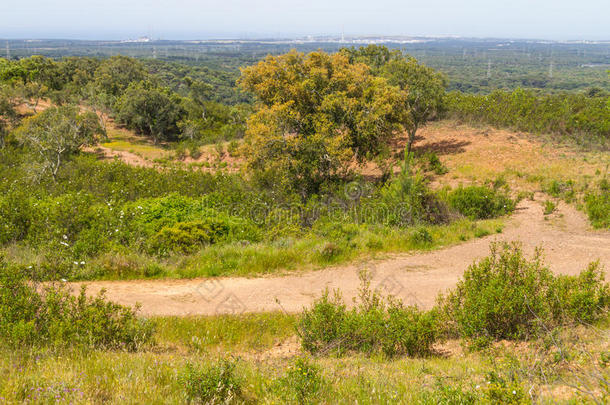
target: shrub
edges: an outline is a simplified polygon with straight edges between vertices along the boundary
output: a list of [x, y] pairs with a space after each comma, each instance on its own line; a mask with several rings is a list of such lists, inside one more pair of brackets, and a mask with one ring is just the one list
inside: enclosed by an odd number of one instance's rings
[[561, 198], [566, 201], [571, 202], [575, 197], [575, 185], [573, 180], [562, 181], [558, 180], [553, 180], [549, 183], [543, 187], [543, 190], [552, 196], [557, 198]]
[[433, 240], [433, 236], [427, 228], [420, 226], [411, 232], [410, 238], [415, 245], [428, 245], [432, 244]]
[[288, 401], [300, 404], [315, 402], [314, 397], [321, 389], [324, 381], [319, 368], [307, 359], [299, 356], [288, 369], [285, 376], [279, 380], [280, 385], [283, 389], [284, 399]]
[[546, 200], [544, 204], [544, 215], [548, 215], [552, 214], [555, 211], [556, 207], [556, 203], [550, 200]]
[[166, 253], [171, 251], [184, 252], [189, 252], [205, 244], [234, 241], [258, 241], [261, 237], [260, 232], [254, 224], [242, 218], [224, 214], [210, 207], [211, 203], [204, 199], [196, 199], [173, 194], [166, 197], [149, 199], [143, 199], [128, 203], [123, 206], [122, 213], [124, 234], [123, 238], [129, 242], [141, 243], [148, 248], [159, 253]]
[[537, 249], [532, 260], [526, 260], [518, 243], [502, 244], [493, 243], [490, 256], [470, 266], [454, 290], [445, 297], [440, 297], [439, 301], [449, 332], [468, 339], [475, 346], [484, 346], [495, 340], [508, 339], [527, 339], [536, 336], [542, 326], [549, 328], [584, 319], [589, 321], [599, 318], [610, 305], [610, 294], [607, 286], [603, 281], [603, 273], [594, 265], [577, 277], [562, 276], [556, 278], [542, 262], [541, 250]]
[[610, 306], [610, 288], [605, 282], [604, 274], [598, 262], [594, 262], [589, 265], [587, 269], [582, 272], [577, 276], [557, 276], [553, 288], [554, 299], [552, 302], [556, 305], [553, 309], [553, 313], [556, 318], [561, 320], [565, 323], [573, 322], [586, 323], [591, 323], [600, 317]]
[[433, 172], [438, 175], [442, 175], [448, 173], [448, 169], [441, 161], [436, 153], [432, 151], [428, 151], [422, 157], [422, 158], [426, 166], [426, 169]]
[[500, 191], [481, 186], [470, 186], [468, 187], [460, 187], [450, 192], [447, 197], [450, 206], [461, 214], [472, 219], [487, 219], [505, 215], [513, 211], [516, 203]]
[[390, 225], [404, 226], [422, 222], [437, 223], [445, 223], [449, 221], [449, 214], [445, 204], [437, 198], [437, 196], [430, 191], [422, 176], [414, 176], [404, 173], [400, 173], [393, 181], [389, 182], [382, 187], [379, 193], [379, 197], [372, 202], [371, 207], [373, 211], [381, 205], [386, 209], [385, 222]]
[[381, 352], [388, 356], [404, 355], [413, 356], [425, 356], [431, 353], [433, 344], [437, 338], [436, 312], [424, 312], [413, 306], [405, 306], [398, 300], [391, 297], [383, 299], [377, 291], [370, 290], [370, 281], [364, 273], [362, 280], [359, 303], [351, 310], [347, 310], [340, 294], [336, 292], [331, 298], [327, 290], [310, 308], [305, 310], [300, 319], [298, 328], [302, 341], [303, 349], [313, 354], [330, 352], [343, 353], [347, 351], [356, 351], [368, 353]]
[[0, 259], [0, 337], [9, 344], [16, 346], [40, 346], [44, 345], [63, 346], [77, 346], [93, 348], [136, 350], [142, 345], [150, 341], [152, 334], [151, 324], [137, 317], [136, 310], [115, 304], [106, 300], [103, 292], [95, 298], [88, 298], [83, 288], [78, 296], [73, 296], [65, 286], [53, 284], [38, 286], [27, 280], [23, 271], [7, 265]]
[[600, 191], [597, 193], [591, 192], [586, 195], [585, 200], [585, 205], [587, 213], [592, 224], [596, 228], [610, 228], [610, 183], [605, 179], [600, 182]]
[[179, 375], [179, 381], [184, 387], [188, 400], [207, 404], [228, 403], [237, 402], [242, 396], [241, 382], [235, 375], [235, 363], [225, 360], [221, 361], [206, 368], [199, 368], [188, 362]]
[[179, 222], [172, 226], [166, 226], [154, 236], [151, 242], [152, 248], [159, 252], [165, 252], [170, 251], [186, 253], [191, 253], [202, 245], [215, 243], [223, 239], [229, 234], [230, 228], [226, 222], [218, 219], [209, 218], [204, 221]]
[[11, 191], [0, 197], [0, 245], [24, 239], [28, 233], [32, 215], [32, 202], [25, 192], [21, 191]]

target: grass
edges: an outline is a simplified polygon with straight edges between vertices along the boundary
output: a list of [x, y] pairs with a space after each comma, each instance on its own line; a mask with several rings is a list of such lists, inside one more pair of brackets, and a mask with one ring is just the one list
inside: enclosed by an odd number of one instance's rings
[[[186, 391], [179, 378], [187, 362], [204, 368], [216, 363], [220, 358], [233, 359], [235, 374], [248, 403], [285, 403], [289, 393], [300, 387], [291, 386], [285, 377], [297, 362], [293, 354], [287, 357], [272, 355], [271, 347], [291, 336], [292, 316], [275, 313], [234, 317], [186, 318], [156, 318], [158, 346], [142, 352], [65, 350], [60, 352], [38, 350], [26, 351], [9, 348], [0, 349], [0, 400], [4, 403], [105, 403], [116, 404], [159, 403], [175, 404], [187, 402]], [[439, 348], [442, 354], [424, 358], [404, 358], [388, 359], [381, 356], [350, 355], [339, 358], [323, 357], [307, 360], [321, 371], [322, 384], [314, 396], [307, 397], [310, 403], [389, 403], [417, 404], [456, 403], [456, 396], [474, 395], [478, 403], [498, 403], [486, 399], [490, 392], [512, 395], [513, 390], [531, 391], [538, 403], [587, 403], [587, 396], [568, 386], [580, 380], [580, 384], [593, 384], [591, 372], [600, 371], [608, 377], [606, 369], [596, 367], [604, 353], [608, 353], [608, 342], [596, 330], [606, 334], [610, 323], [606, 320], [595, 327], [579, 327], [563, 331], [554, 337], [566, 343], [565, 350], [568, 361], [557, 360], [554, 349], [542, 341], [521, 344], [501, 343], [484, 352], [466, 352], [457, 341], [449, 341]], [[203, 349], [189, 343], [188, 335], [216, 335]], [[598, 385], [596, 393], [600, 399], [601, 392]]]
[[365, 229], [347, 243], [331, 241], [312, 235], [299, 239], [286, 239], [275, 242], [248, 245], [234, 244], [208, 247], [194, 255], [183, 258], [168, 269], [167, 276], [182, 278], [225, 276], [244, 276], [259, 275], [287, 271], [316, 269], [389, 253], [432, 250], [456, 244], [462, 241], [481, 236], [481, 232], [492, 233], [501, 228], [504, 219], [495, 219], [474, 222], [464, 219], [448, 225], [425, 227], [431, 237], [431, 242], [423, 243], [414, 236], [414, 231], [421, 228], [414, 228], [405, 230], [376, 228]]
[[[246, 245], [239, 243], [208, 246], [193, 254], [188, 255], [178, 254], [164, 258], [151, 256], [138, 252], [112, 251], [90, 260], [80, 267], [72, 280], [119, 280], [153, 278], [187, 278], [229, 276], [253, 276], [291, 271], [307, 271], [369, 258], [376, 258], [391, 253], [434, 250], [503, 231], [505, 218], [474, 221], [462, 219], [448, 225], [422, 226], [403, 229], [380, 227], [362, 227], [356, 236], [348, 241], [335, 241], [311, 234], [301, 238], [289, 238]], [[27, 245], [20, 243], [8, 245], [0, 250], [9, 262], [24, 266], [40, 265], [46, 261], [44, 253], [37, 253]], [[418, 236], [423, 233], [430, 239], [423, 240]]]
[[101, 144], [102, 146], [112, 150], [133, 153], [147, 160], [163, 159], [170, 156], [171, 152], [160, 146], [151, 144], [146, 138], [137, 136], [127, 130], [108, 126], [107, 131], [109, 141]]
[[231, 316], [226, 315], [213, 317], [157, 317], [152, 319], [157, 331], [157, 340], [160, 345], [170, 347], [179, 348], [186, 351], [193, 351], [206, 353], [224, 351], [238, 352], [267, 350], [295, 335], [296, 321], [296, 315], [292, 315], [280, 313], [262, 313]]

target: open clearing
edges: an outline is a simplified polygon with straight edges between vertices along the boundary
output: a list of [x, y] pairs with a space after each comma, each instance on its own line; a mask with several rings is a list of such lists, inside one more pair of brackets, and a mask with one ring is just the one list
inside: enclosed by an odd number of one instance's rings
[[[276, 311], [298, 312], [309, 304], [326, 289], [340, 289], [348, 301], [358, 293], [360, 271], [367, 268], [372, 274], [372, 285], [387, 294], [392, 294], [403, 299], [405, 303], [418, 305], [425, 308], [432, 307], [438, 293], [453, 287], [464, 271], [473, 261], [488, 254], [490, 242], [495, 240], [508, 241], [519, 240], [530, 255], [537, 246], [542, 246], [545, 251], [546, 262], [554, 272], [562, 274], [577, 274], [593, 261], [599, 260], [607, 273], [610, 266], [610, 234], [606, 231], [592, 231], [582, 213], [568, 205], [560, 203], [557, 211], [545, 221], [540, 195], [536, 195], [536, 201], [523, 200], [501, 234], [481, 238], [445, 249], [419, 254], [398, 254], [386, 259], [354, 265], [332, 267], [322, 270], [288, 275], [256, 278], [231, 278], [174, 280], [88, 282], [88, 292], [94, 294], [105, 288], [109, 299], [125, 305], [141, 304], [142, 313], [148, 315], [207, 315], [229, 313]], [[84, 283], [74, 283], [75, 288]]]

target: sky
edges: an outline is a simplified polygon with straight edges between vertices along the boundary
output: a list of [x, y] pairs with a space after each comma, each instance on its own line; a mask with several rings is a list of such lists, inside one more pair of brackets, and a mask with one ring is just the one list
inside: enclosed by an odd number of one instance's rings
[[98, 1], [76, 0], [24, 1], [0, 0], [0, 38], [126, 39], [147, 36], [157, 39], [268, 38], [288, 38], [312, 35], [359, 35], [452, 36], [567, 40], [571, 39], [610, 40], [610, 0], [367, 0], [198, 0], [110, 0]]

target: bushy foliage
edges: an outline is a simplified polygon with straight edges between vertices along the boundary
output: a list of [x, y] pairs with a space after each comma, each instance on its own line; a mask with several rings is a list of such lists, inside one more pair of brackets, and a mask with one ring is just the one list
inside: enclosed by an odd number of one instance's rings
[[137, 350], [140, 346], [151, 340], [152, 328], [148, 322], [136, 316], [136, 310], [118, 305], [106, 300], [103, 293], [94, 298], [87, 297], [83, 288], [78, 296], [74, 296], [65, 286], [53, 284], [36, 285], [26, 278], [27, 274], [22, 270], [6, 265], [0, 256], [0, 336], [5, 343], [16, 346], [78, 346], [90, 348]]
[[183, 385], [188, 401], [191, 402], [207, 404], [222, 404], [238, 402], [241, 398], [242, 394], [241, 382], [235, 374], [235, 370], [236, 364], [227, 360], [221, 360], [216, 364], [203, 368], [197, 367], [191, 363], [187, 363], [179, 376], [179, 381]]
[[505, 127], [517, 130], [538, 133], [554, 134], [560, 137], [568, 138], [584, 146], [596, 146], [604, 148], [609, 148], [610, 130], [610, 114], [608, 114], [608, 96], [599, 96], [576, 93], [564, 93], [552, 95], [538, 93], [531, 90], [516, 89], [512, 92], [497, 90], [488, 95], [477, 95], [452, 92], [447, 97], [448, 107], [450, 114], [462, 120], [477, 123], [484, 123], [500, 127]]
[[470, 266], [454, 290], [444, 297], [439, 297], [439, 303], [446, 318], [445, 320], [451, 332], [470, 340], [474, 346], [483, 346], [495, 340], [508, 339], [526, 339], [534, 337], [544, 328], [550, 329], [563, 324], [584, 320], [590, 321], [598, 318], [610, 307], [610, 290], [604, 282], [604, 275], [597, 265], [590, 266], [588, 270], [576, 277], [565, 276], [555, 277], [542, 262], [541, 251], [537, 250], [532, 260], [526, 259], [519, 244], [512, 244], [492, 244], [490, 256]]
[[68, 157], [77, 153], [81, 147], [93, 145], [105, 134], [99, 122], [97, 115], [90, 112], [80, 113], [79, 108], [75, 106], [65, 106], [61, 107], [51, 107], [40, 113], [27, 119], [23, 123], [15, 132], [15, 138], [33, 152], [34, 159], [40, 166], [40, 173], [49, 172], [55, 179], [59, 169]]
[[513, 211], [516, 203], [501, 191], [483, 186], [469, 186], [467, 187], [460, 187], [448, 193], [447, 198], [449, 205], [463, 215], [473, 219], [486, 219], [505, 215]]
[[304, 404], [317, 402], [315, 397], [321, 389], [324, 382], [320, 369], [308, 359], [304, 357], [297, 357], [287, 370], [285, 376], [279, 379], [279, 383], [281, 388], [284, 399], [292, 403]]
[[159, 251], [180, 251], [185, 252], [202, 245], [215, 243], [223, 241], [256, 241], [261, 239], [256, 226], [248, 220], [222, 213], [212, 208], [212, 203], [205, 199], [194, 199], [173, 194], [166, 197], [151, 199], [142, 199], [125, 205], [119, 214], [123, 218], [124, 237], [134, 242], [144, 239], [152, 238], [152, 248]]
[[370, 288], [370, 281], [365, 274], [363, 278], [359, 303], [352, 309], [348, 311], [338, 291], [332, 298], [327, 290], [309, 309], [304, 310], [299, 323], [299, 331], [303, 349], [311, 353], [343, 353], [353, 351], [369, 353], [380, 352], [388, 356], [404, 355], [411, 356], [422, 356], [429, 355], [438, 336], [435, 312], [424, 312], [413, 306], [404, 306], [402, 302], [392, 297], [385, 299]]
[[161, 140], [175, 140], [179, 132], [178, 123], [185, 113], [180, 104], [180, 99], [176, 96], [171, 94], [168, 89], [157, 87], [152, 82], [142, 81], [130, 84], [114, 106], [116, 113], [117, 119], [129, 128], [141, 133], [151, 136], [156, 143]]
[[610, 183], [607, 179], [603, 179], [600, 183], [598, 192], [590, 191], [585, 197], [585, 207], [590, 220], [592, 224], [595, 228], [610, 228]]
[[255, 94], [259, 102], [257, 110], [249, 119], [246, 134], [248, 149], [249, 167], [263, 184], [288, 187], [304, 195], [308, 195], [319, 192], [321, 185], [334, 178], [344, 176], [349, 169], [349, 162], [353, 159], [360, 163], [383, 152], [389, 142], [409, 119], [404, 104], [405, 93], [388, 84], [385, 79], [372, 75], [369, 68], [361, 63], [351, 63], [345, 55], [339, 54], [329, 55], [321, 51], [305, 55], [294, 51], [280, 56], [270, 56], [256, 65], [243, 69], [240, 81], [243, 88]]

